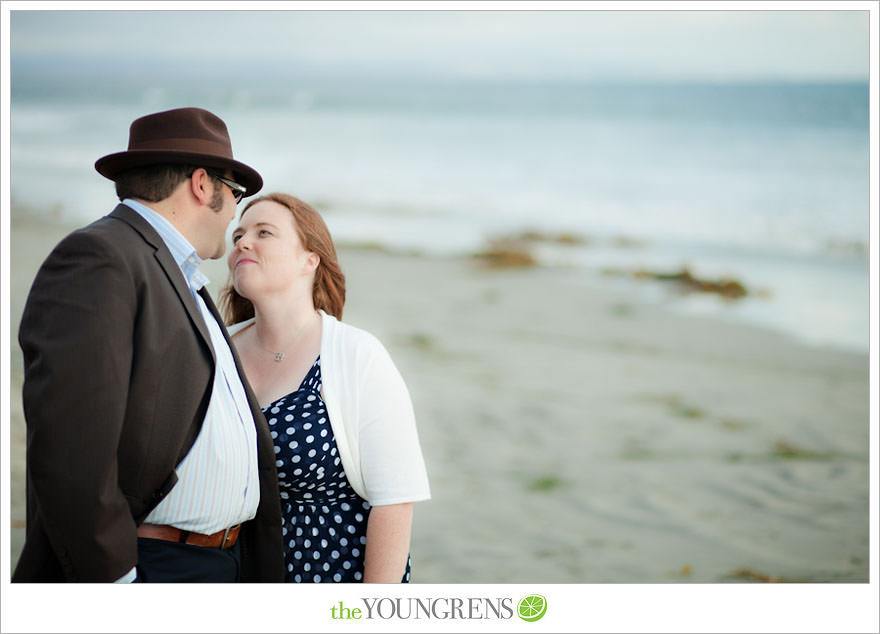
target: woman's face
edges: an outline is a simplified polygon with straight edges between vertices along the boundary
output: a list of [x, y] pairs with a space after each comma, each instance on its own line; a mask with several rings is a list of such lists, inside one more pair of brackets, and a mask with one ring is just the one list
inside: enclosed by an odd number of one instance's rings
[[293, 214], [284, 206], [269, 199], [257, 203], [245, 212], [233, 233], [232, 240], [233, 245], [228, 261], [235, 289], [242, 296], [251, 300], [273, 293], [305, 293], [311, 295], [314, 273], [318, 263], [318, 256], [304, 249], [296, 229]]

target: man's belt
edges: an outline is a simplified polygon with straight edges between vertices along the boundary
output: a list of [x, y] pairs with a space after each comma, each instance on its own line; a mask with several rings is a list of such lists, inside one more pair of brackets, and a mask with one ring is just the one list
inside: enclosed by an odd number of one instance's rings
[[143, 524], [137, 528], [137, 537], [156, 539], [206, 547], [225, 549], [232, 547], [236, 543], [241, 527], [241, 523], [209, 535], [187, 531], [167, 525]]

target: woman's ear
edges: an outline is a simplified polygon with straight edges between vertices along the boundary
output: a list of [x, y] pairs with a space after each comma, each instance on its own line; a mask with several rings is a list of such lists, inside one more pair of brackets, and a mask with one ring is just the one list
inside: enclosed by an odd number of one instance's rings
[[320, 262], [320, 258], [317, 253], [312, 252], [308, 252], [306, 263], [306, 272], [311, 273], [316, 271]]

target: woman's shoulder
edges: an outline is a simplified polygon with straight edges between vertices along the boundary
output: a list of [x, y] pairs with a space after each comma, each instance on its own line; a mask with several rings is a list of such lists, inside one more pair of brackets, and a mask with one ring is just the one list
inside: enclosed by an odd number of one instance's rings
[[379, 338], [371, 332], [357, 326], [339, 320], [334, 316], [323, 313], [324, 325], [328, 335], [345, 348], [357, 350], [361, 352], [378, 352], [387, 354], [387, 350]]

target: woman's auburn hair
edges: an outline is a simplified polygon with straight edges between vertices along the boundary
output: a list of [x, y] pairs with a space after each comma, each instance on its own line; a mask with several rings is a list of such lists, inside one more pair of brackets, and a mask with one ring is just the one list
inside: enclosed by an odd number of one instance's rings
[[[322, 217], [312, 206], [291, 195], [277, 192], [263, 195], [250, 201], [241, 212], [241, 217], [256, 203], [268, 200], [279, 204], [291, 211], [295, 227], [304, 249], [318, 255], [319, 261], [315, 274], [313, 289], [313, 302], [315, 307], [341, 320], [345, 297], [345, 277], [339, 266], [336, 251], [329, 231]], [[220, 292], [219, 301], [221, 311], [227, 326], [252, 318], [255, 314], [252, 302], [238, 294], [234, 287], [231, 270], [227, 284]]]

